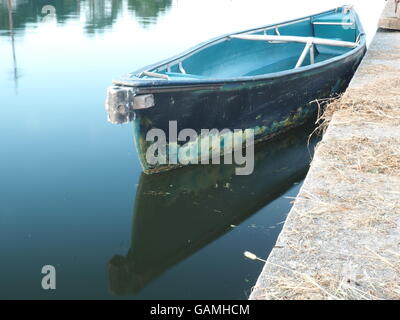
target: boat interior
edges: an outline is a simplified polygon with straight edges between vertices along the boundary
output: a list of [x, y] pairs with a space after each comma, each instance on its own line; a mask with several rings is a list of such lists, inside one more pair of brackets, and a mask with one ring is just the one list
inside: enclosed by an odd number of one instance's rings
[[217, 79], [256, 76], [298, 68], [321, 62], [343, 54], [352, 50], [359, 45], [361, 34], [354, 11], [351, 7], [343, 7], [325, 13], [291, 22], [229, 35], [210, 42], [198, 48], [155, 68], [133, 75], [137, 78], [152, 80], [159, 79], [174, 80]]

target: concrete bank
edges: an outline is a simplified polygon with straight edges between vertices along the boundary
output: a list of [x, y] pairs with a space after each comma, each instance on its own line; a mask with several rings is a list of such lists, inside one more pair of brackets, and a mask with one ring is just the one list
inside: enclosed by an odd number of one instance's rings
[[386, 29], [391, 30], [400, 30], [400, 1], [398, 0], [389, 0], [382, 15], [379, 22], [379, 26]]
[[250, 299], [400, 299], [400, 32], [391, 32], [379, 30], [374, 39], [366, 56], [342, 99], [329, 107], [327, 113], [333, 115], [323, 139], [318, 146], [309, 172], [274, 248], [271, 253], [253, 290]]

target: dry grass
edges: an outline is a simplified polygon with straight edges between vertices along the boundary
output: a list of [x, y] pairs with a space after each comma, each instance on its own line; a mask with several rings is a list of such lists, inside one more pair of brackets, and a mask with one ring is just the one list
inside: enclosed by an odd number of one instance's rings
[[386, 174], [400, 176], [400, 152], [399, 141], [394, 138], [373, 140], [363, 137], [355, 137], [351, 139], [324, 141], [319, 144], [319, 155], [334, 168], [338, 170], [349, 169], [367, 173]]
[[[325, 190], [317, 186], [312, 192], [302, 189], [302, 196], [297, 198], [295, 209], [297, 218], [286, 225], [285, 236], [279, 243], [279, 247], [285, 248], [287, 254], [279, 259], [284, 265], [269, 261], [274, 272], [265, 273], [265, 277], [268, 282], [268, 290], [258, 290], [257, 298], [266, 299], [314, 299], [353, 300], [400, 299], [400, 253], [395, 249], [399, 247], [399, 237], [392, 237], [392, 233], [399, 233], [400, 225], [400, 203], [398, 194], [383, 195], [384, 191], [377, 185], [370, 187], [370, 181], [356, 184], [354, 190], [343, 182], [332, 190], [328, 184]], [[348, 196], [342, 197], [343, 190]]]
[[[367, 272], [356, 274], [350, 270], [345, 270], [339, 274], [338, 272], [316, 272], [312, 275], [292, 270], [286, 270], [286, 273], [280, 275], [266, 276], [271, 284], [268, 290], [263, 290], [259, 292], [260, 296], [257, 298], [277, 300], [285, 299], [296, 300], [376, 300], [389, 299], [396, 300], [400, 298], [400, 284], [398, 280], [400, 275], [400, 263], [393, 264], [385, 257], [379, 253], [365, 248], [365, 255], [373, 265], [374, 269], [391, 269], [390, 276], [383, 279]], [[346, 254], [342, 254], [348, 269], [354, 269], [351, 262], [354, 257], [346, 257]], [[398, 253], [392, 252], [392, 256], [396, 256], [395, 259], [399, 261]], [[279, 264], [274, 267], [287, 269]], [[331, 252], [331, 255], [341, 255], [336, 252]]]
[[[360, 70], [357, 81], [342, 96], [317, 102], [320, 106], [318, 131], [326, 132], [329, 124], [335, 125], [332, 133], [318, 144], [315, 156], [318, 162], [309, 173], [310, 181], [306, 181], [297, 198], [279, 239], [271, 259], [268, 259], [263, 282], [268, 285], [256, 287], [254, 298], [261, 299], [400, 299], [400, 138], [390, 130], [400, 126], [400, 71], [385, 64], [364, 65]], [[384, 57], [370, 52], [370, 59], [400, 59], [400, 52], [386, 52]], [[381, 136], [374, 136], [375, 130], [367, 134], [369, 124], [379, 131], [387, 131]]]
[[[400, 125], [400, 76], [382, 79], [377, 76], [376, 80], [360, 88], [351, 88], [342, 96], [325, 100], [317, 101], [320, 107], [320, 113], [318, 119], [319, 126], [318, 131], [325, 132], [334, 115], [340, 121], [346, 121], [349, 123], [364, 122], [379, 122], [390, 123], [394, 125]], [[383, 67], [373, 71], [376, 74], [383, 72], [385, 68]]]

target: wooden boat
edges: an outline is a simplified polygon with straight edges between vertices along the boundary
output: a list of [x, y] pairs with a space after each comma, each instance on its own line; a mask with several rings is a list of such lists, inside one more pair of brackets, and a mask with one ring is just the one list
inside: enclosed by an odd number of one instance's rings
[[[345, 90], [366, 51], [365, 35], [357, 14], [352, 7], [346, 6], [318, 14], [287, 22], [225, 35], [203, 43], [174, 57], [144, 68], [115, 81], [113, 86], [108, 89], [106, 107], [110, 121], [114, 123], [133, 121], [135, 141], [141, 163], [145, 173], [152, 173], [171, 169], [177, 166], [168, 164], [150, 164], [145, 156], [151, 142], [146, 141], [146, 134], [153, 128], [163, 129], [167, 137], [167, 150], [171, 147], [168, 140], [169, 121], [177, 121], [177, 131], [187, 128], [193, 129], [200, 134], [201, 129], [254, 129], [255, 142], [266, 140], [291, 128], [300, 125], [317, 114], [317, 99], [325, 99], [339, 94]], [[178, 143], [178, 149], [185, 145]]]
[[[233, 225], [237, 226], [284, 193], [296, 182], [301, 180], [307, 173], [311, 159], [311, 155], [318, 140], [315, 134], [310, 141], [308, 138], [313, 129], [313, 125], [308, 124], [278, 137], [272, 141], [257, 146], [255, 150], [255, 174], [247, 176], [236, 176], [234, 165], [189, 166], [181, 169], [162, 173], [158, 175], [142, 175], [136, 192], [133, 219], [131, 245], [125, 255], [115, 255], [110, 260], [108, 266], [110, 290], [117, 295], [137, 294], [152, 281], [172, 267], [231, 230]], [[243, 254], [238, 248], [238, 257]], [[272, 215], [270, 219], [277, 219]]]

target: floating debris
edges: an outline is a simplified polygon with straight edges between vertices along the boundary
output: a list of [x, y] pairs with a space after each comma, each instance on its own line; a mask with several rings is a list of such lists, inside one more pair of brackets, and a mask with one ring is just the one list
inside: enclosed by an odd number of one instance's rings
[[171, 194], [172, 193], [160, 191], [148, 191], [143, 193], [146, 195], [161, 196], [167, 196]]

